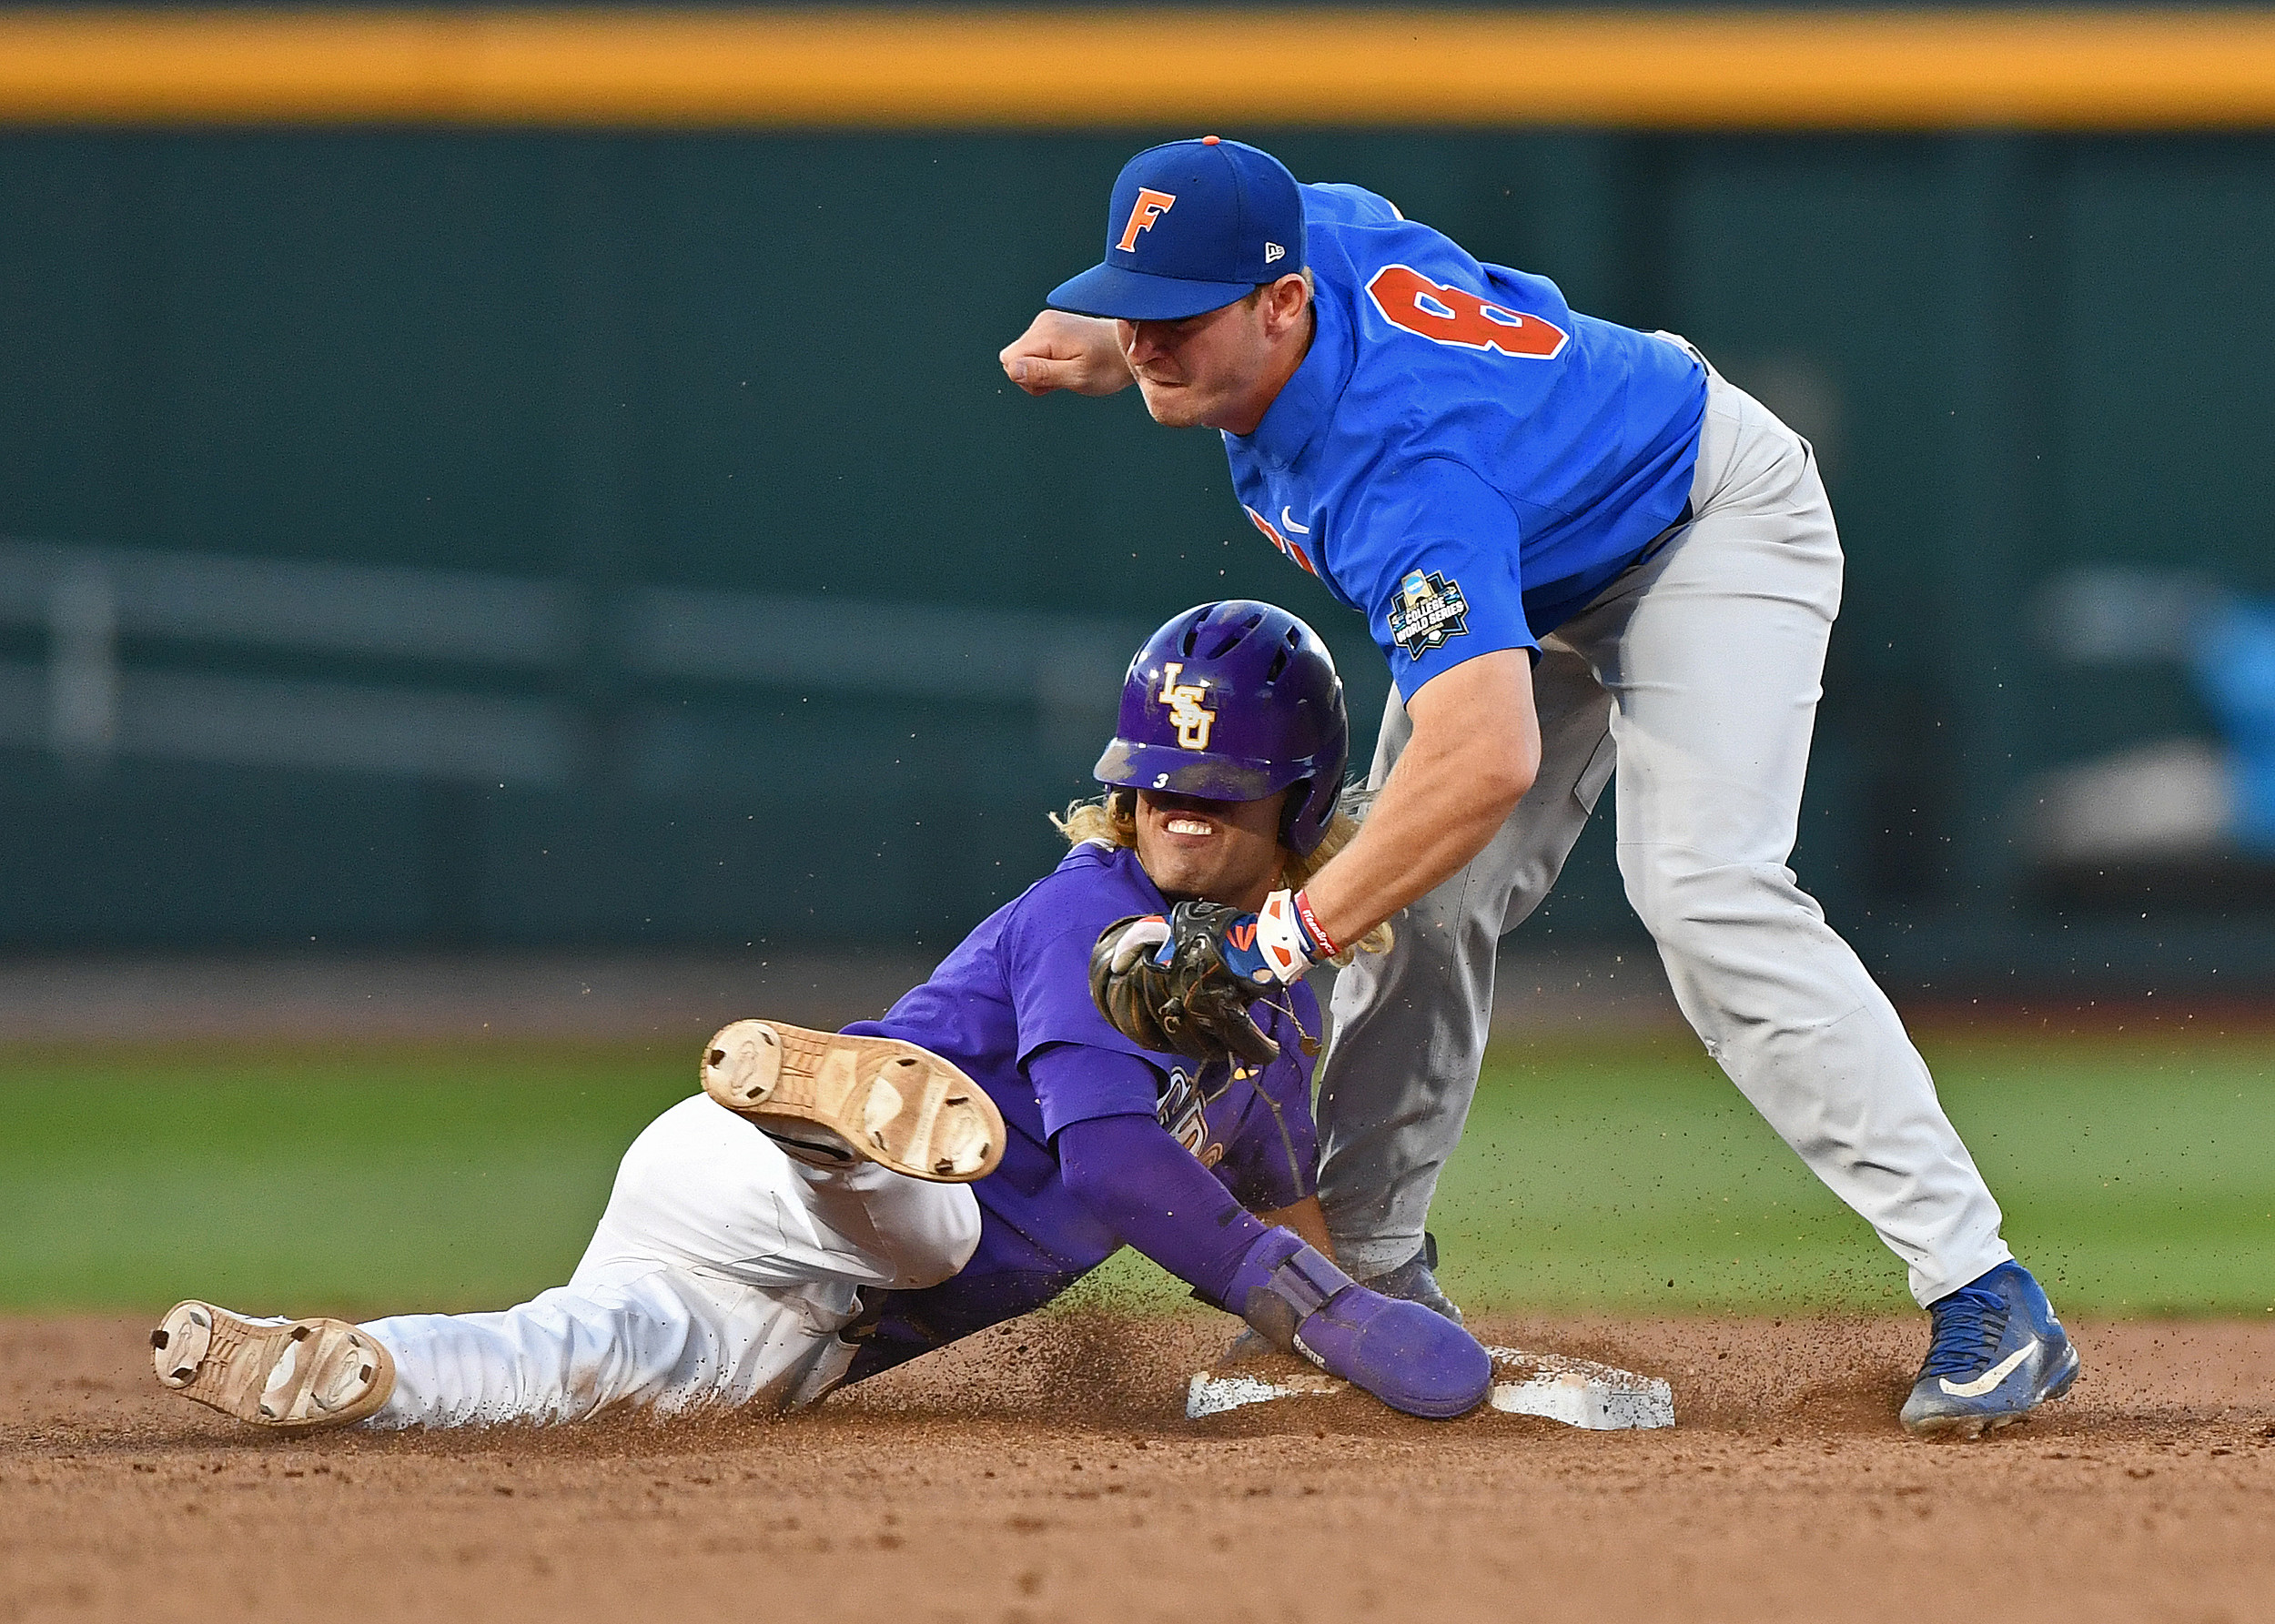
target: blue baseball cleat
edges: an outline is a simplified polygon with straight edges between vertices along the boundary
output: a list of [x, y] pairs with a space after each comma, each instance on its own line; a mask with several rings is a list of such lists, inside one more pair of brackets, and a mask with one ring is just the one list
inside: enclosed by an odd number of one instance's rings
[[2011, 1259], [1929, 1306], [1933, 1320], [1930, 1350], [1899, 1417], [1907, 1431], [1923, 1437], [1971, 1438], [2021, 1419], [2040, 1404], [2067, 1395], [2079, 1373], [2080, 1359], [2037, 1280]]

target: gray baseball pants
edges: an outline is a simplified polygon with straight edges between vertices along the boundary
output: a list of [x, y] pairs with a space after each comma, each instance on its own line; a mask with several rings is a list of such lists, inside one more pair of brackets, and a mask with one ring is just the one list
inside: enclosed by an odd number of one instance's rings
[[[1831, 509], [1810, 447], [1749, 395], [1712, 373], [1692, 505], [1695, 516], [1547, 640], [1532, 674], [1543, 746], [1539, 779], [1488, 847], [1464, 869], [1395, 918], [1396, 948], [1380, 958], [1363, 954], [1339, 978], [1319, 1107], [1325, 1148], [1320, 1191], [1341, 1262], [1360, 1276], [1399, 1266], [1416, 1252], [1441, 1171], [1458, 1142], [1474, 1094], [1490, 1019], [1498, 939], [1527, 917], [1549, 892], [1616, 762], [1617, 855], [1627, 897], [1657, 943], [1678, 1004], [1707, 1050], [1768, 1123], [1907, 1266], [1912, 1294], [1923, 1306], [2007, 1259], [1999, 1209], [1939, 1102], [1929, 1073], [1884, 994], [1785, 864], [1794, 843], [1826, 643], [1841, 595], [1843, 563]], [[1381, 785], [1411, 731], [1393, 691], [1369, 782]]]

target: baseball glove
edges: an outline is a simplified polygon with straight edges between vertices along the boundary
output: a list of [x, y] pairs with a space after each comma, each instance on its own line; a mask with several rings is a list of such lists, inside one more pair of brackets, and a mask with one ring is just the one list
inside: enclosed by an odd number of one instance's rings
[[1097, 1007], [1115, 1027], [1148, 1051], [1180, 1054], [1203, 1062], [1229, 1058], [1258, 1066], [1277, 1058], [1279, 1045], [1259, 1027], [1248, 1011], [1259, 990], [1239, 981], [1225, 965], [1222, 951], [1223, 933], [1242, 913], [1230, 905], [1189, 902], [1178, 903], [1165, 921], [1160, 915], [1130, 916], [1107, 926], [1095, 943], [1089, 964], [1090, 987]]

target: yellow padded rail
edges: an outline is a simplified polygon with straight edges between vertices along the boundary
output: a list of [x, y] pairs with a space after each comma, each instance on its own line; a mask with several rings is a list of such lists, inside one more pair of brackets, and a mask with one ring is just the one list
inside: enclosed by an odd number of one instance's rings
[[1387, 126], [1502, 127], [1557, 125], [1677, 129], [2186, 129], [2275, 126], [2275, 12], [2099, 13], [1766, 13], [1249, 12], [1224, 8], [1085, 13], [995, 10], [297, 12], [0, 11], [0, 125], [322, 125], [393, 123], [470, 126], [907, 129]]

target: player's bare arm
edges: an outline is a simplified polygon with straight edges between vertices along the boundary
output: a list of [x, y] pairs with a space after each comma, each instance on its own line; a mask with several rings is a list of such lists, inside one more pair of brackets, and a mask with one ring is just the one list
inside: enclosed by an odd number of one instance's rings
[[1060, 390], [1095, 397], [1115, 394], [1135, 382], [1112, 321], [1047, 309], [1037, 315], [1020, 337], [1003, 348], [998, 357], [1007, 377], [1026, 393], [1036, 397]]
[[1541, 765], [1541, 735], [1534, 708], [1529, 655], [1522, 649], [1494, 651], [1450, 669], [1425, 683], [1407, 703], [1413, 736], [1351, 843], [1322, 868], [1305, 888], [1309, 904], [1329, 938], [1338, 943], [1354, 940], [1448, 879], [1483, 850], [1532, 785]]

